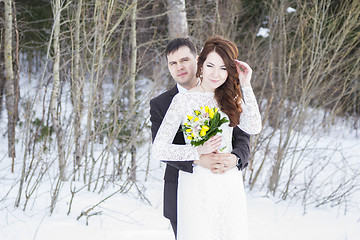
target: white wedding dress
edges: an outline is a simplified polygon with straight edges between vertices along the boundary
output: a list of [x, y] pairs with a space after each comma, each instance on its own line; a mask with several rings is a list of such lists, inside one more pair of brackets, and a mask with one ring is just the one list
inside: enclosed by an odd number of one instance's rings
[[[177, 240], [244, 240], [248, 239], [247, 225], [247, 214], [246, 199], [241, 172], [235, 167], [222, 174], [214, 174], [209, 170], [200, 166], [194, 166], [192, 174], [183, 171], [179, 171], [178, 189], [177, 232]], [[196, 147], [190, 146], [189, 140], [186, 145], [178, 145], [172, 144], [173, 139], [179, 128], [179, 125], [185, 123], [187, 115], [193, 114], [193, 110], [199, 109], [204, 106], [215, 107], [219, 107], [212, 92], [187, 92], [185, 93], [178, 93], [174, 98], [168, 110], [158, 131], [152, 147], [152, 158], [156, 160], [177, 161], [191, 161], [199, 159]], [[258, 134], [261, 130], [261, 118], [257, 102], [251, 87], [246, 87], [242, 89], [243, 93], [242, 112], [240, 116], [239, 128], [250, 134]], [[233, 128], [226, 123], [221, 126], [223, 139], [223, 145], [227, 145], [224, 151], [232, 152], [232, 134]], [[227, 115], [220, 111], [222, 117]]]

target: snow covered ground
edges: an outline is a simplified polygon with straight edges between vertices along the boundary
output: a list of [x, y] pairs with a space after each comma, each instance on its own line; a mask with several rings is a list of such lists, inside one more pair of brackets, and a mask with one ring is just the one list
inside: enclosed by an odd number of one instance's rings
[[[77, 219], [81, 212], [92, 206], [115, 190], [109, 190], [101, 194], [83, 191], [78, 194], [74, 200], [70, 215], [66, 215], [69, 205], [70, 195], [62, 195], [53, 214], [49, 217], [49, 193], [39, 193], [36, 202], [30, 206], [25, 212], [18, 208], [14, 208], [14, 201], [7, 200], [0, 203], [0, 239], [13, 240], [50, 240], [76, 240], [80, 239], [93, 240], [113, 240], [117, 239], [126, 240], [163, 240], [174, 239], [169, 223], [162, 215], [162, 180], [163, 167], [151, 169], [149, 180], [143, 184], [146, 188], [146, 197], [150, 200], [151, 205], [135, 196], [135, 192], [126, 195], [118, 194], [108, 199], [91, 213], [99, 213], [88, 218], [88, 226], [85, 217]], [[303, 216], [303, 210], [300, 203], [284, 201], [274, 198], [267, 197], [261, 192], [247, 191], [250, 240], [341, 240], [360, 240], [360, 218], [359, 211], [355, 212], [350, 211], [345, 215], [336, 208], [324, 207], [307, 209], [307, 214]], [[4, 184], [0, 184], [2, 194], [5, 188]], [[5, 178], [4, 174], [1, 174], [2, 182]], [[62, 189], [70, 187], [65, 184]]]

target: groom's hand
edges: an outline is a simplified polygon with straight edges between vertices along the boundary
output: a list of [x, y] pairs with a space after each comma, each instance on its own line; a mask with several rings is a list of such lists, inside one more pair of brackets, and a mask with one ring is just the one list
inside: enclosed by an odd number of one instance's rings
[[199, 160], [195, 161], [194, 162], [194, 163], [199, 165], [210, 170], [214, 173], [223, 173], [228, 170], [236, 166], [237, 162], [237, 158], [234, 154], [228, 153], [211, 153], [207, 154], [201, 154]]
[[215, 154], [218, 160], [218, 161], [213, 164], [212, 167], [211, 171], [214, 173], [223, 173], [235, 167], [237, 163], [237, 158], [234, 154], [228, 153], [217, 153]]

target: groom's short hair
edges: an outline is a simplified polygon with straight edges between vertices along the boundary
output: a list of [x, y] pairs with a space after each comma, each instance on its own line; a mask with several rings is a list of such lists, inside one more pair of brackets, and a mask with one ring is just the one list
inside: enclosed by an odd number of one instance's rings
[[196, 57], [197, 52], [195, 44], [190, 41], [189, 38], [178, 38], [171, 40], [168, 44], [166, 48], [165, 54], [166, 52], [166, 57], [170, 54], [176, 51], [181, 47], [185, 46], [189, 48], [192, 54], [193, 53]]

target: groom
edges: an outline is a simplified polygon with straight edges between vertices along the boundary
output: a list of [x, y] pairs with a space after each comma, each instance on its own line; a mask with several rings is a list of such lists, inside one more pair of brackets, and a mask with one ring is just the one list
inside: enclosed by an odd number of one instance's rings
[[[233, 131], [232, 145], [233, 149], [232, 153], [216, 153], [201, 155], [199, 160], [191, 161], [165, 161], [167, 164], [164, 179], [164, 216], [170, 220], [176, 238], [177, 224], [177, 197], [178, 175], [179, 170], [193, 173], [193, 166], [198, 165], [207, 168], [216, 174], [220, 174], [236, 166], [241, 170], [247, 166], [248, 159], [250, 154], [249, 145], [250, 136], [237, 127]], [[150, 107], [152, 140], [154, 141], [157, 132], [173, 98], [177, 93], [186, 91], [196, 86], [200, 82], [195, 76], [197, 65], [196, 58], [197, 54], [195, 45], [188, 38], [178, 38], [169, 42], [166, 49], [166, 55], [168, 64], [168, 68], [172, 76], [176, 83], [176, 86], [164, 93], [154, 98], [150, 102]], [[179, 130], [173, 140], [173, 144], [185, 144], [183, 133]]]

